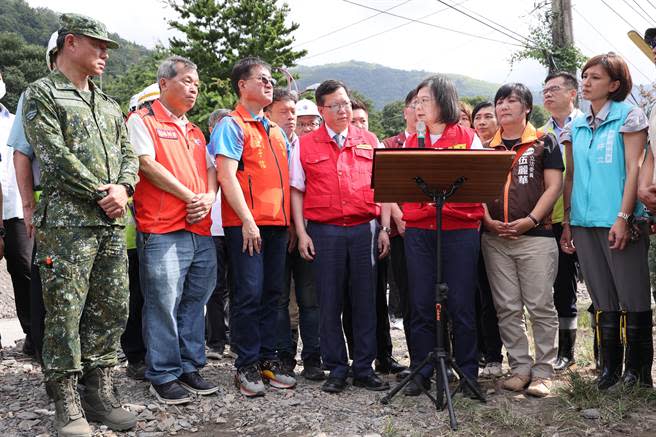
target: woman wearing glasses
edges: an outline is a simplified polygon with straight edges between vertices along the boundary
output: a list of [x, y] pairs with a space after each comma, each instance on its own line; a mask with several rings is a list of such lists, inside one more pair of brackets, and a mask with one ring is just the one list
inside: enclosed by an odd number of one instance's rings
[[[454, 354], [457, 363], [465, 375], [476, 382], [478, 370], [475, 301], [479, 240], [478, 231], [483, 214], [482, 203], [447, 203], [443, 210], [443, 227], [442, 252], [444, 280], [449, 285], [447, 310], [454, 330]], [[411, 366], [416, 367], [435, 346], [435, 317], [434, 308], [437, 254], [436, 249], [436, 209], [432, 203], [404, 203], [403, 208], [403, 219], [407, 224], [404, 238], [409, 285], [411, 322], [410, 326], [412, 347]], [[481, 143], [473, 130], [459, 125], [460, 112], [457, 93], [454, 85], [447, 77], [437, 75], [427, 79], [418, 85], [415, 107], [416, 118], [426, 124], [426, 147], [437, 149], [482, 149]], [[415, 380], [406, 386], [405, 395], [420, 395], [422, 386], [430, 388], [430, 378], [434, 370], [432, 365], [426, 365]], [[418, 147], [417, 133], [413, 133], [406, 141], [405, 148]], [[473, 397], [473, 393], [466, 386], [465, 395]]]
[[601, 348], [602, 370], [597, 381], [598, 389], [605, 390], [619, 382], [622, 369], [623, 348], [621, 338], [624, 332], [626, 344], [625, 372], [620, 381], [626, 386], [641, 385], [652, 387], [651, 368], [653, 357], [651, 300], [647, 259], [649, 242], [647, 223], [642, 221], [645, 214], [644, 206], [636, 199], [640, 161], [647, 142], [647, 120], [641, 109], [624, 102], [632, 88], [632, 80], [626, 62], [613, 52], [591, 58], [582, 69], [582, 97], [590, 101], [590, 108], [585, 115], [574, 119], [561, 134], [561, 141], [566, 147], [568, 167], [564, 194], [565, 216], [561, 246], [564, 252], [577, 251], [596, 312], [597, 327]]

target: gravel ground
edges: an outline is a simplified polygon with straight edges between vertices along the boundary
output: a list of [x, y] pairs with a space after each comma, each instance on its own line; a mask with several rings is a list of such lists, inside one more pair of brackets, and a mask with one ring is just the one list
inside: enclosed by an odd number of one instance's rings
[[10, 276], [7, 272], [5, 259], [3, 258], [0, 262], [0, 318], [11, 318], [16, 317], [13, 289]]
[[[116, 433], [93, 422], [94, 436], [148, 437], [173, 435], [186, 436], [310, 436], [316, 437], [340, 436], [425, 436], [450, 435], [447, 412], [438, 412], [426, 397], [410, 398], [398, 395], [389, 406], [379, 402], [383, 395], [350, 386], [340, 395], [325, 394], [320, 389], [320, 383], [305, 381], [301, 376], [295, 390], [269, 389], [264, 398], [246, 399], [234, 388], [232, 359], [225, 357], [220, 360], [211, 360], [203, 371], [204, 377], [220, 385], [218, 394], [198, 398], [186, 406], [167, 406], [159, 404], [149, 392], [147, 383], [135, 381], [126, 376], [124, 363], [115, 370], [115, 379], [124, 407], [138, 414], [138, 425], [129, 433]], [[454, 402], [461, 429], [460, 435], [552, 436], [577, 435], [656, 435], [656, 418], [653, 414], [654, 403], [646, 404], [630, 414], [625, 411], [618, 416], [602, 404], [596, 409], [586, 409], [566, 399], [559, 388], [545, 400], [503, 391], [498, 379], [480, 381], [489, 401], [483, 404], [456, 396]], [[0, 436], [54, 436], [53, 422], [54, 406], [48, 399], [43, 387], [40, 366], [20, 353], [21, 341], [15, 347], [5, 349], [0, 366]], [[591, 331], [584, 321], [579, 330], [577, 353], [580, 373], [589, 381], [592, 377]], [[395, 357], [405, 364], [409, 363], [402, 330], [392, 329]], [[13, 299], [5, 296], [0, 301], [0, 306], [13, 305]], [[587, 307], [587, 296], [582, 293], [579, 308]], [[1, 294], [8, 295], [5, 276], [2, 280]], [[566, 377], [555, 382], [558, 388], [566, 385]], [[7, 308], [1, 308], [3, 314], [12, 312]], [[385, 377], [394, 385], [393, 377]]]

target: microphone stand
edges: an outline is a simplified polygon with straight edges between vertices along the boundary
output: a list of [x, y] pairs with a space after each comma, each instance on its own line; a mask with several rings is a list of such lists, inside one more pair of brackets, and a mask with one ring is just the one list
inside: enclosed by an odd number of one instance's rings
[[[447, 407], [450, 421], [451, 430], [457, 430], [458, 425], [453, 406], [452, 399], [453, 394], [464, 385], [468, 386], [481, 402], [486, 402], [485, 397], [476, 385], [462, 371], [446, 351], [444, 342], [446, 326], [443, 315], [446, 306], [448, 291], [448, 285], [443, 280], [441, 241], [442, 235], [442, 213], [445, 202], [450, 197], [463, 185], [466, 179], [462, 176], [457, 179], [444, 191], [431, 190], [421, 177], [415, 177], [415, 182], [425, 195], [432, 199], [436, 208], [437, 256], [437, 271], [435, 289], [436, 344], [434, 350], [428, 354], [426, 358], [416, 366], [414, 370], [381, 399], [381, 404], [388, 404], [396, 394], [414, 378], [425, 365], [433, 364], [437, 372], [435, 396], [431, 395], [422, 384], [418, 384], [422, 391], [434, 404], [437, 410], [442, 411]], [[455, 391], [451, 393], [448, 386], [447, 365], [451, 367], [459, 376], [460, 382]]]

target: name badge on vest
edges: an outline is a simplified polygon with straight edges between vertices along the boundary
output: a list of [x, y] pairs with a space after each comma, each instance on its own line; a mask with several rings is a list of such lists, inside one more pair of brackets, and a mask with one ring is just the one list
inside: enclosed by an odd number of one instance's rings
[[374, 148], [371, 145], [367, 144], [362, 144], [354, 146], [359, 149], [364, 149], [371, 150]]
[[167, 139], [172, 140], [178, 139], [178, 135], [176, 131], [167, 129], [157, 128], [156, 130], [159, 137], [163, 139]]

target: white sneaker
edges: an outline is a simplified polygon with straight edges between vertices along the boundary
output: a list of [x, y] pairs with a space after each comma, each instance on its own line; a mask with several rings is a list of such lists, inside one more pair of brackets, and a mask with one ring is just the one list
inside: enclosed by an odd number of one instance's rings
[[486, 364], [485, 368], [482, 369], [479, 376], [483, 378], [497, 378], [502, 376], [503, 374], [502, 368], [502, 364], [497, 362], [491, 362]]

